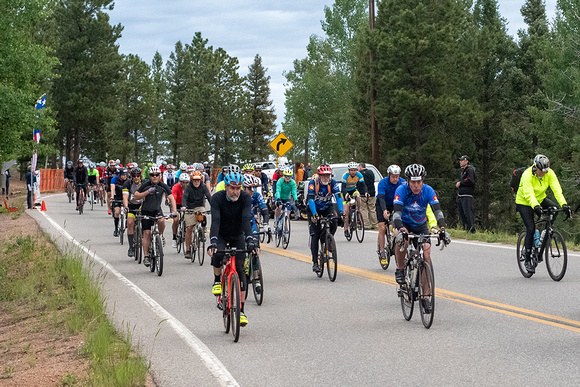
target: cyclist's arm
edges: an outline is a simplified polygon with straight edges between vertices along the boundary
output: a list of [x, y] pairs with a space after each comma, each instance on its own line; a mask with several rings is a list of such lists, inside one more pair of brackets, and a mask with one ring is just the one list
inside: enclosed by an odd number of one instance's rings
[[281, 198], [282, 184], [283, 183], [278, 184], [277, 182], [276, 187], [276, 189], [274, 197], [275, 202], [276, 200]]
[[402, 228], [403, 226], [402, 219], [402, 215], [403, 205], [398, 203], [394, 203], [393, 214], [393, 221], [394, 227], [398, 230]]
[[292, 185], [291, 187], [292, 191], [291, 193], [295, 201], [297, 201], [298, 200], [297, 195], [297, 184], [295, 180], [292, 180]]
[[123, 188], [122, 192], [123, 194], [123, 205], [124, 207], [128, 207], [129, 189], [127, 188]]
[[549, 178], [548, 183], [554, 195], [554, 196], [560, 205], [561, 206], [563, 206], [567, 204], [566, 200], [563, 195], [562, 189], [558, 179], [554, 172], [551, 169], [548, 174]]
[[212, 198], [210, 205], [211, 205], [210, 211], [211, 215], [210, 238], [210, 239], [218, 237], [219, 233], [221, 218], [220, 210], [219, 205], [218, 199], [221, 195], [214, 195]]
[[433, 204], [429, 203], [433, 211], [435, 218], [436, 218], [437, 226], [441, 228], [441, 227], [445, 227], [446, 225], [445, 219], [439, 203], [438, 202]]

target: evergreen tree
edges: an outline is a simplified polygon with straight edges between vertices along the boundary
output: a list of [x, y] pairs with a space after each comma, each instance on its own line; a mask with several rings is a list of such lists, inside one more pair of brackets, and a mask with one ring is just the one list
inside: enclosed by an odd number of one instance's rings
[[184, 133], [187, 131], [188, 123], [185, 118], [186, 110], [185, 102], [188, 91], [188, 81], [191, 70], [191, 64], [190, 55], [179, 40], [175, 46], [175, 51], [171, 53], [166, 66], [167, 76], [168, 94], [167, 117], [166, 115], [167, 136], [166, 140], [169, 142], [172, 162], [175, 164], [180, 160], [182, 150], [185, 144]]
[[164, 119], [166, 110], [167, 98], [167, 83], [161, 54], [157, 51], [154, 56], [151, 68], [151, 74], [153, 91], [152, 108], [153, 112], [148, 130], [147, 138], [150, 139], [148, 158], [148, 162], [156, 162], [159, 156], [167, 151], [167, 142], [161, 140], [167, 138], [166, 129], [166, 122]]

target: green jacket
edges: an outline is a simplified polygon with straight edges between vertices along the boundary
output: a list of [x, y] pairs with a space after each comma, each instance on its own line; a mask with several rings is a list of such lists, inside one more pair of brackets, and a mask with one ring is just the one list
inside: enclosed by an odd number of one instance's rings
[[295, 180], [291, 179], [289, 183], [285, 182], [284, 178], [277, 180], [276, 187], [276, 192], [275, 197], [278, 199], [290, 199], [290, 195], [297, 201], [297, 185]]
[[534, 174], [532, 172], [533, 167], [529, 167], [522, 174], [516, 198], [516, 204], [520, 204], [533, 207], [539, 206], [546, 196], [546, 190], [550, 187], [556, 199], [561, 206], [567, 204], [557, 177], [554, 171], [550, 168], [542, 179], [540, 179]]

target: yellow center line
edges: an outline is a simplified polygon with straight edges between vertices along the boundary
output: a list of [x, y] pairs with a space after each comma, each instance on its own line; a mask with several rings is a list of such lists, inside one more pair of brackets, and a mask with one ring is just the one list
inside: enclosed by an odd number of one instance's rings
[[[580, 332], [580, 321], [569, 319], [563, 317], [547, 314], [532, 310], [488, 300], [440, 288], [436, 288], [436, 296], [445, 299], [511, 316], [525, 319], [552, 326], [577, 332]], [[394, 286], [398, 286], [393, 276], [374, 272], [341, 264], [336, 265], [339, 272], [350, 274], [376, 282]], [[261, 249], [267, 252], [291, 258], [308, 263], [312, 262], [311, 256], [295, 252], [272, 247], [262, 244]]]

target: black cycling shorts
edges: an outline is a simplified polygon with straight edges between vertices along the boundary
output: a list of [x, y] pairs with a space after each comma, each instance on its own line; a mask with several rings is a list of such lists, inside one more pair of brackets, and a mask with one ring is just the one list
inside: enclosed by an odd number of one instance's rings
[[[376, 211], [377, 221], [380, 223], [385, 223], [386, 221], [384, 217], [383, 216], [383, 212], [381, 209], [381, 207], [379, 202], [377, 199], [376, 203], [376, 207], [375, 205]], [[392, 215], [394, 207], [392, 206], [387, 206], [387, 212], [388, 210], [392, 217]]]
[[[142, 229], [143, 231], [147, 230], [151, 230], [151, 229], [153, 225], [154, 221], [150, 219], [143, 219], [142, 222]], [[157, 211], [142, 211], [142, 215], [150, 216], [152, 217], [159, 216], [163, 216], [163, 212], [161, 210]]]

